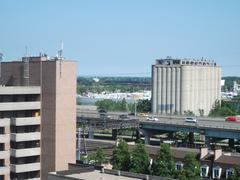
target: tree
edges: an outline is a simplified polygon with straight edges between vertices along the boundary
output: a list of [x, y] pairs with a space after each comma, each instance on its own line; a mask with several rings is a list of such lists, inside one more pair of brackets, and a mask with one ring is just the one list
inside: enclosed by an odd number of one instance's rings
[[137, 104], [137, 111], [140, 112], [145, 112], [145, 113], [147, 112], [151, 112], [151, 101], [146, 99], [147, 100], [139, 100]]
[[139, 145], [138, 143], [132, 152], [131, 160], [130, 164], [130, 168], [129, 170], [130, 172], [139, 173], [148, 174], [149, 172], [149, 157], [145, 149], [144, 145], [140, 143]]
[[223, 101], [222, 100], [222, 105], [220, 101], [216, 101], [215, 104], [209, 114], [209, 116], [214, 117], [222, 117], [227, 116], [236, 115], [236, 112], [233, 110], [232, 110], [230, 105], [228, 105], [230, 104]]
[[109, 111], [126, 111], [128, 106], [127, 107], [127, 103], [125, 99], [124, 99], [120, 101], [115, 101], [108, 99], [103, 99], [105, 100], [97, 101], [95, 104], [99, 110], [102, 109]]
[[188, 111], [184, 111], [184, 115], [190, 116], [194, 116], [196, 115], [192, 112], [194, 111], [186, 110]]
[[240, 180], [240, 166], [239, 165], [234, 167], [234, 171], [233, 176], [232, 176], [226, 179], [231, 180]]
[[127, 143], [122, 139], [120, 139], [118, 146], [114, 149], [113, 153], [113, 157], [112, 161], [113, 165], [113, 169], [121, 170], [125, 171], [129, 171], [130, 159], [130, 152], [129, 152]]
[[100, 165], [107, 162], [106, 158], [101, 147], [100, 149], [98, 146], [96, 153], [92, 154], [94, 155], [89, 156], [89, 161], [93, 161], [95, 165]]
[[184, 158], [184, 164], [183, 169], [180, 174], [178, 178], [181, 180], [195, 180], [200, 179], [200, 165], [196, 158], [195, 159], [195, 154], [193, 153], [189, 153], [191, 154], [187, 154]]
[[161, 176], [166, 177], [170, 177], [174, 175], [175, 171], [175, 164], [171, 153], [170, 146], [169, 144], [161, 144], [160, 148], [157, 154], [156, 159], [153, 164], [152, 171], [153, 169], [153, 175]]

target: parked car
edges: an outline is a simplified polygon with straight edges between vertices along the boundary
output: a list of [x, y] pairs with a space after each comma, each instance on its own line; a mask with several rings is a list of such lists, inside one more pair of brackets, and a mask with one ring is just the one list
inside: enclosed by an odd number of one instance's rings
[[235, 122], [239, 120], [240, 119], [236, 116], [229, 116], [225, 118], [225, 121], [231, 122]]
[[186, 117], [185, 120], [185, 122], [197, 123], [198, 121], [196, 118], [192, 117]]
[[147, 117], [147, 120], [150, 121], [158, 121], [158, 118], [157, 118], [153, 116], [151, 116]]

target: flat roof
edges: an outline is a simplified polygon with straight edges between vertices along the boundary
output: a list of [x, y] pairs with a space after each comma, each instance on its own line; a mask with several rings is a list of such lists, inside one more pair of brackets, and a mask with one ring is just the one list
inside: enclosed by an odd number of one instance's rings
[[110, 174], [102, 173], [98, 170], [93, 170], [95, 171], [81, 173], [77, 173], [68, 175], [65, 175], [65, 177], [77, 178], [79, 179], [90, 180], [94, 180], [92, 179], [97, 180], [139, 180], [139, 178], [134, 178], [123, 176], [119, 176]]

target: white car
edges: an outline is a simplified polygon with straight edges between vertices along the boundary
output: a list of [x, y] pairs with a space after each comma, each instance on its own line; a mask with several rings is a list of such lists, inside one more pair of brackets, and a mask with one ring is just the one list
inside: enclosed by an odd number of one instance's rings
[[158, 118], [151, 116], [150, 116], [146, 118], [148, 119], [146, 120], [151, 121], [158, 121]]
[[197, 123], [197, 119], [193, 117], [186, 117], [185, 120], [185, 122]]

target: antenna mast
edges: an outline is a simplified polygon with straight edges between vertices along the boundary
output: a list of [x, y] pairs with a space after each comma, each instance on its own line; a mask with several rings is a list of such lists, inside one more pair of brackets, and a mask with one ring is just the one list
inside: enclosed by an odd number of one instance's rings
[[61, 79], [62, 71], [62, 66], [63, 54], [62, 56], [63, 52], [63, 42], [61, 39], [60, 44], [60, 50], [58, 52], [58, 58], [60, 61], [60, 77]]
[[58, 59], [62, 60], [63, 58], [63, 41], [61, 39], [60, 44], [60, 50], [58, 52]]

